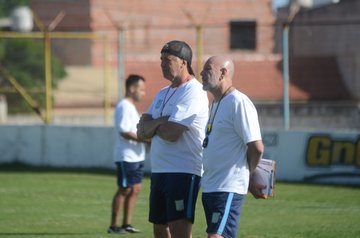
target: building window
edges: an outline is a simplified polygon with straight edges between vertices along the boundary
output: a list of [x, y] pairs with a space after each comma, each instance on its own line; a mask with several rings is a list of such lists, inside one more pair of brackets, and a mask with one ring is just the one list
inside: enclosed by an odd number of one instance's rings
[[230, 49], [234, 50], [236, 49], [251, 50], [255, 50], [256, 48], [256, 22], [254, 21], [231, 21], [230, 24]]

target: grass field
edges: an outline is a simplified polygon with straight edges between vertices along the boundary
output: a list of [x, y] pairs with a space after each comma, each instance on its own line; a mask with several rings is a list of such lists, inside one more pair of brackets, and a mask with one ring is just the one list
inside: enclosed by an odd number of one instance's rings
[[[108, 171], [101, 171], [97, 170], [87, 171], [23, 168], [8, 166], [0, 166], [0, 238], [8, 237], [12, 238], [21, 237], [49, 237], [53, 238], [62, 237], [81, 237], [94, 238], [119, 236], [126, 238], [143, 238], [152, 237], [152, 225], [147, 222], [148, 208], [149, 178], [144, 179], [143, 188], [137, 204], [133, 225], [143, 230], [141, 234], [110, 235], [106, 233], [110, 217], [110, 204], [112, 196], [116, 188], [115, 177]], [[360, 188], [298, 184], [278, 183], [276, 189], [276, 198], [265, 200], [255, 200], [248, 194], [244, 203], [238, 237], [251, 238], [268, 238], [272, 237], [285, 238], [301, 238], [324, 237], [328, 238], [355, 237], [360, 237]], [[193, 229], [193, 238], [206, 237], [205, 228], [206, 226], [200, 198], [197, 205], [196, 219]]]

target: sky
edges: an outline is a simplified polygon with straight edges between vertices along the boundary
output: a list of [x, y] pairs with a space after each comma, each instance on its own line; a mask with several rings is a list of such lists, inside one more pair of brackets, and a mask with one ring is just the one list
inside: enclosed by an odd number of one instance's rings
[[273, 0], [273, 7], [276, 8], [284, 5], [288, 3], [289, 0]]

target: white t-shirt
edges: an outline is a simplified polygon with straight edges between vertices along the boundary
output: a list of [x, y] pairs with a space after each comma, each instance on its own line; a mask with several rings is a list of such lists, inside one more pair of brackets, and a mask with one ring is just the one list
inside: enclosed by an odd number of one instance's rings
[[117, 162], [123, 161], [130, 162], [137, 162], [145, 160], [145, 147], [144, 143], [137, 142], [133, 140], [128, 140], [122, 137], [119, 133], [124, 133], [131, 132], [136, 134], [137, 130], [137, 125], [140, 119], [139, 114], [134, 104], [125, 98], [118, 103], [115, 110], [115, 125], [116, 137], [114, 151], [114, 160]]
[[152, 172], [159, 173], [169, 173], [174, 172], [195, 174], [201, 177], [202, 169], [202, 144], [205, 134], [204, 129], [207, 121], [208, 113], [208, 100], [206, 92], [202, 90], [202, 85], [194, 78], [176, 88], [165, 87], [157, 94], [147, 112], [155, 119], [161, 116], [170, 116], [169, 121], [175, 122], [185, 126], [188, 128], [180, 137], [176, 142], [170, 142], [162, 139], [156, 135], [153, 137], [151, 145], [151, 166]]
[[[203, 150], [203, 158], [204, 172], [201, 184], [203, 192], [232, 192], [240, 194], [246, 194], [248, 190], [249, 180], [249, 172], [246, 153], [247, 153], [247, 143], [261, 139], [261, 135], [256, 108], [247, 96], [236, 89], [223, 98], [216, 113], [209, 139], [207, 147]], [[213, 105], [211, 112], [213, 115], [218, 103]]]

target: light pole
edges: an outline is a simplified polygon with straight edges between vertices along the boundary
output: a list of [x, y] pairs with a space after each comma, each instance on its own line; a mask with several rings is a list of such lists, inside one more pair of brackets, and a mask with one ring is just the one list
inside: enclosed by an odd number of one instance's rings
[[290, 126], [290, 115], [289, 94], [289, 23], [285, 23], [282, 30], [282, 43], [283, 63], [283, 127], [285, 130], [289, 130]]

